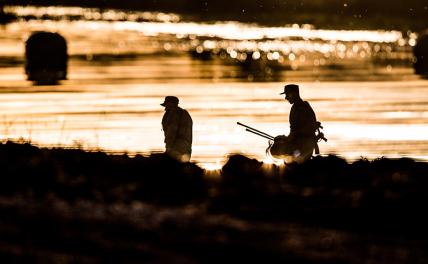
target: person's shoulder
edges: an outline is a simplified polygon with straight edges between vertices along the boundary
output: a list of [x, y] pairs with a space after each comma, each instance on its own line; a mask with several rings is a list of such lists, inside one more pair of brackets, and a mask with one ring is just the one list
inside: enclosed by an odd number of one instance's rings
[[191, 118], [190, 114], [187, 110], [183, 108], [179, 108], [179, 110], [181, 114], [187, 116], [185, 117]]
[[189, 114], [188, 110], [184, 109], [185, 108], [180, 108], [180, 111], [185, 113], [188, 114]]
[[312, 108], [309, 102], [307, 101], [302, 101], [302, 106], [309, 108]]
[[188, 111], [184, 109], [185, 114], [189, 120], [192, 120], [192, 118], [189, 112]]
[[293, 104], [293, 106], [299, 108], [308, 106], [307, 105], [307, 101], [299, 100], [297, 101]]
[[176, 108], [177, 112], [182, 113], [188, 113], [186, 109], [179, 107]]
[[293, 105], [298, 112], [302, 112], [302, 111], [304, 112], [312, 110], [312, 108], [309, 103], [308, 101], [302, 101], [304, 100], [297, 102]]

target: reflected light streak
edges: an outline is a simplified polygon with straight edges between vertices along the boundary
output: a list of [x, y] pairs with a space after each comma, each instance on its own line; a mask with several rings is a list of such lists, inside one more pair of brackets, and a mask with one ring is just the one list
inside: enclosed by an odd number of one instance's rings
[[28, 17], [40, 19], [47, 17], [53, 19], [66, 19], [75, 20], [79, 19], [94, 20], [121, 21], [121, 20], [140, 21], [176, 22], [180, 21], [180, 16], [172, 13], [152, 12], [140, 12], [130, 11], [126, 12], [122, 11], [109, 9], [107, 10], [103, 10], [96, 8], [68, 7], [59, 7], [51, 6], [47, 7], [27, 6], [4, 6], [4, 12], [13, 14], [20, 17]]
[[286, 27], [268, 27], [249, 25], [237, 22], [217, 23], [213, 24], [184, 22], [178, 23], [158, 23], [146, 22], [140, 23], [128, 21], [126, 22], [115, 22], [114, 27], [118, 30], [132, 30], [150, 34], [150, 35], [163, 34], [196, 35], [202, 37], [215, 37], [234, 40], [251, 40], [274, 39], [288, 39], [294, 37], [313, 40], [317, 39], [327, 41], [362, 41], [391, 43], [396, 42], [403, 38], [402, 33], [398, 31], [383, 31], [353, 30], [327, 30]]
[[[225, 164], [224, 158], [230, 153], [240, 153], [263, 161], [268, 164], [277, 163], [266, 159], [265, 152], [267, 141], [236, 126], [236, 121], [242, 122], [272, 135], [287, 134], [288, 128], [286, 117], [290, 107], [281, 100], [276, 100], [280, 83], [213, 84], [187, 83], [176, 85], [170, 84], [123, 84], [118, 85], [104, 84], [99, 85], [75, 84], [60, 87], [66, 91], [72, 88], [82, 92], [72, 93], [52, 92], [47, 88], [40, 87], [34, 90], [47, 89], [44, 93], [32, 93], [33, 88], [28, 88], [28, 93], [15, 92], [3, 93], [1, 98], [0, 111], [4, 126], [0, 131], [1, 138], [30, 138], [34, 142], [45, 145], [75, 146], [79, 144], [85, 148], [94, 149], [101, 148], [109, 151], [146, 152], [154, 150], [163, 151], [164, 147], [160, 122], [163, 109], [158, 105], [165, 94], [173, 92], [179, 96], [185, 108], [189, 109], [194, 119], [194, 139], [192, 161], [200, 162], [204, 168], [219, 169], [218, 161]], [[366, 83], [362, 86], [358, 83], [324, 83], [315, 88], [313, 83], [303, 85], [307, 94], [325, 128], [324, 132], [329, 139], [327, 143], [320, 144], [321, 154], [338, 153], [344, 157], [356, 156], [404, 155], [415, 157], [425, 156], [428, 144], [428, 128], [426, 120], [426, 81], [406, 82]], [[421, 114], [418, 125], [407, 125], [416, 121], [403, 120], [394, 124], [388, 123], [391, 117], [381, 115], [391, 109], [405, 113], [415, 111]], [[345, 111], [354, 122], [343, 123], [343, 118], [338, 114]], [[376, 123], [364, 123], [367, 116], [376, 116]], [[355, 90], [358, 86], [359, 102], [364, 101], [364, 104], [355, 104]], [[420, 102], [416, 110], [411, 102]], [[273, 107], [276, 111], [267, 111], [265, 107]], [[12, 83], [4, 83], [3, 88], [8, 86]], [[18, 101], [18, 105], [8, 103]], [[27, 107], [22, 107], [21, 103], [26, 103]], [[335, 100], [324, 100], [330, 98]]]
[[[195, 35], [201, 37], [215, 37], [234, 40], [288, 39], [293, 38], [300, 38], [304, 40], [345, 41], [363, 41], [385, 43], [390, 43], [402, 41], [403, 37], [402, 33], [398, 31], [386, 31], [380, 30], [376, 31], [362, 30], [329, 30], [315, 29], [309, 26], [299, 27], [300, 26], [267, 27], [236, 22], [221, 22], [213, 24], [203, 23], [179, 22], [180, 19], [178, 15], [155, 12], [126, 12], [115, 10], [109, 10], [101, 12], [97, 9], [73, 7], [49, 7], [19, 6], [4, 6], [5, 12], [11, 13], [22, 17], [29, 16], [34, 16], [40, 19], [47, 15], [59, 19], [63, 19], [68, 17], [80, 17], [80, 19], [93, 20], [102, 20], [113, 21], [113, 27], [118, 30], [129, 30], [141, 32], [149, 35], [170, 34], [183, 36], [190, 35]], [[137, 20], [150, 21], [160, 21], [158, 22], [140, 22]]]
[[261, 160], [264, 164], [264, 167], [268, 169], [273, 167], [270, 165], [277, 165], [275, 166], [285, 167], [285, 165], [284, 160], [280, 159], [275, 159], [271, 157], [267, 157]]
[[354, 140], [358, 139], [363, 140], [372, 140], [395, 141], [421, 141], [428, 140], [428, 125], [389, 125], [375, 125], [371, 124], [369, 125], [353, 124], [347, 125], [343, 125], [329, 125], [328, 129], [328, 133], [332, 136], [336, 134], [343, 138], [349, 138]]
[[223, 165], [225, 165], [220, 161], [214, 161], [216, 162], [208, 163], [198, 163], [198, 165], [202, 167], [204, 169], [210, 171], [214, 171], [221, 170]]
[[428, 116], [428, 112], [424, 112], [418, 111], [419, 112], [401, 111], [396, 111], [392, 112], [385, 112], [380, 115], [385, 118], [396, 119], [405, 119], [416, 118], [427, 118]]
[[[268, 61], [285, 65], [292, 63], [296, 66], [305, 65], [314, 66], [335, 63], [335, 59], [367, 60], [374, 56], [382, 56], [386, 58], [394, 58], [397, 54], [394, 48], [402, 38], [401, 32], [366, 31], [367, 33], [350, 31], [346, 33], [352, 35], [353, 43], [340, 37], [344, 32], [329, 31], [332, 37], [323, 39], [316, 35], [317, 30], [304, 28], [293, 28], [289, 33], [283, 28], [275, 28], [280, 32], [284, 33], [281, 38], [271, 39], [264, 31], [269, 28], [233, 22], [212, 24], [117, 21], [111, 22], [106, 21], [80, 20], [69, 21], [65, 20], [55, 21], [50, 20], [39, 21], [35, 20], [30, 22], [21, 21], [8, 24], [6, 29], [0, 32], [8, 35], [13, 34], [15, 39], [1, 42], [1, 55], [13, 55], [22, 53], [23, 48], [22, 36], [28, 36], [31, 31], [43, 30], [60, 32], [69, 42], [69, 55], [83, 54], [89, 57], [99, 53], [103, 54], [107, 53], [122, 54], [135, 53], [139, 54], [161, 52], [176, 52], [195, 51], [201, 53], [206, 52], [225, 58], [242, 61], [252, 58], [261, 62]], [[411, 49], [410, 45], [403, 47], [410, 54]], [[306, 54], [304, 60], [298, 60], [302, 54]], [[312, 36], [304, 34], [315, 31]], [[294, 34], [299, 30], [303, 30], [303, 33]], [[369, 41], [377, 41], [375, 44]]]

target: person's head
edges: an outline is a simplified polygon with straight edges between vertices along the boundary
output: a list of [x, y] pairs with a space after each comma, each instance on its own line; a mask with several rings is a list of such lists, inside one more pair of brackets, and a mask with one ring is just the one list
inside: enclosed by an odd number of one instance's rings
[[284, 86], [284, 91], [281, 93], [279, 94], [285, 94], [285, 98], [290, 104], [294, 104], [296, 101], [296, 100], [300, 99], [299, 88], [299, 86], [295, 84], [289, 84]]
[[159, 105], [166, 107], [165, 108], [165, 110], [171, 109], [177, 107], [179, 102], [179, 99], [177, 97], [173, 96], [166, 96], [163, 103]]

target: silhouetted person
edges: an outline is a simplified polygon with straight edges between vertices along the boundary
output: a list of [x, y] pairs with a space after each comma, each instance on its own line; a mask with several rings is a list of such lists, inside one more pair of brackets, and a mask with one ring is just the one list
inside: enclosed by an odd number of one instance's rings
[[313, 152], [317, 145], [316, 131], [318, 127], [315, 114], [312, 108], [308, 102], [301, 99], [299, 92], [299, 86], [295, 84], [289, 84], [284, 87], [284, 92], [279, 94], [285, 94], [285, 99], [292, 105], [289, 117], [290, 128], [290, 132], [287, 139], [288, 139], [287, 154], [293, 155], [297, 161], [303, 161], [311, 157]]
[[190, 115], [186, 110], [181, 108], [178, 106], [179, 100], [176, 96], [166, 96], [164, 101], [161, 105], [165, 107], [165, 113], [162, 119], [162, 128], [164, 132], [165, 140], [164, 139], [167, 154], [176, 159], [183, 162], [186, 162], [190, 160], [192, 149], [192, 129], [193, 123], [192, 119]]

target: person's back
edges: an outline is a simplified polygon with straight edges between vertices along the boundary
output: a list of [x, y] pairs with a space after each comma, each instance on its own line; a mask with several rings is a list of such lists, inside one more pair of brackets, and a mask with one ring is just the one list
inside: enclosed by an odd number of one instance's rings
[[162, 126], [164, 133], [165, 139], [166, 153], [175, 158], [181, 161], [189, 161], [191, 156], [192, 148], [192, 132], [193, 122], [191, 117], [187, 110], [178, 107], [178, 98], [169, 96], [167, 96], [164, 103], [161, 105], [165, 106], [165, 113], [162, 119]]
[[280, 94], [286, 94], [286, 98], [292, 105], [289, 118], [290, 128], [290, 132], [287, 138], [288, 144], [287, 153], [297, 158], [298, 160], [303, 161], [311, 157], [313, 152], [317, 145], [316, 135], [315, 134], [317, 127], [316, 115], [308, 102], [304, 101], [300, 98], [298, 86], [296, 85], [288, 85], [284, 87], [284, 92]]
[[290, 137], [314, 137], [316, 129], [316, 117], [314, 112], [312, 108], [308, 102], [300, 99], [295, 102], [292, 107], [290, 113], [290, 120], [289, 118], [290, 126]]
[[192, 137], [192, 128], [193, 122], [191, 117], [187, 110], [178, 107], [174, 109], [167, 110], [162, 121], [162, 124], [165, 135], [165, 144], [166, 142], [169, 148], [179, 151], [181, 153], [191, 153]]

